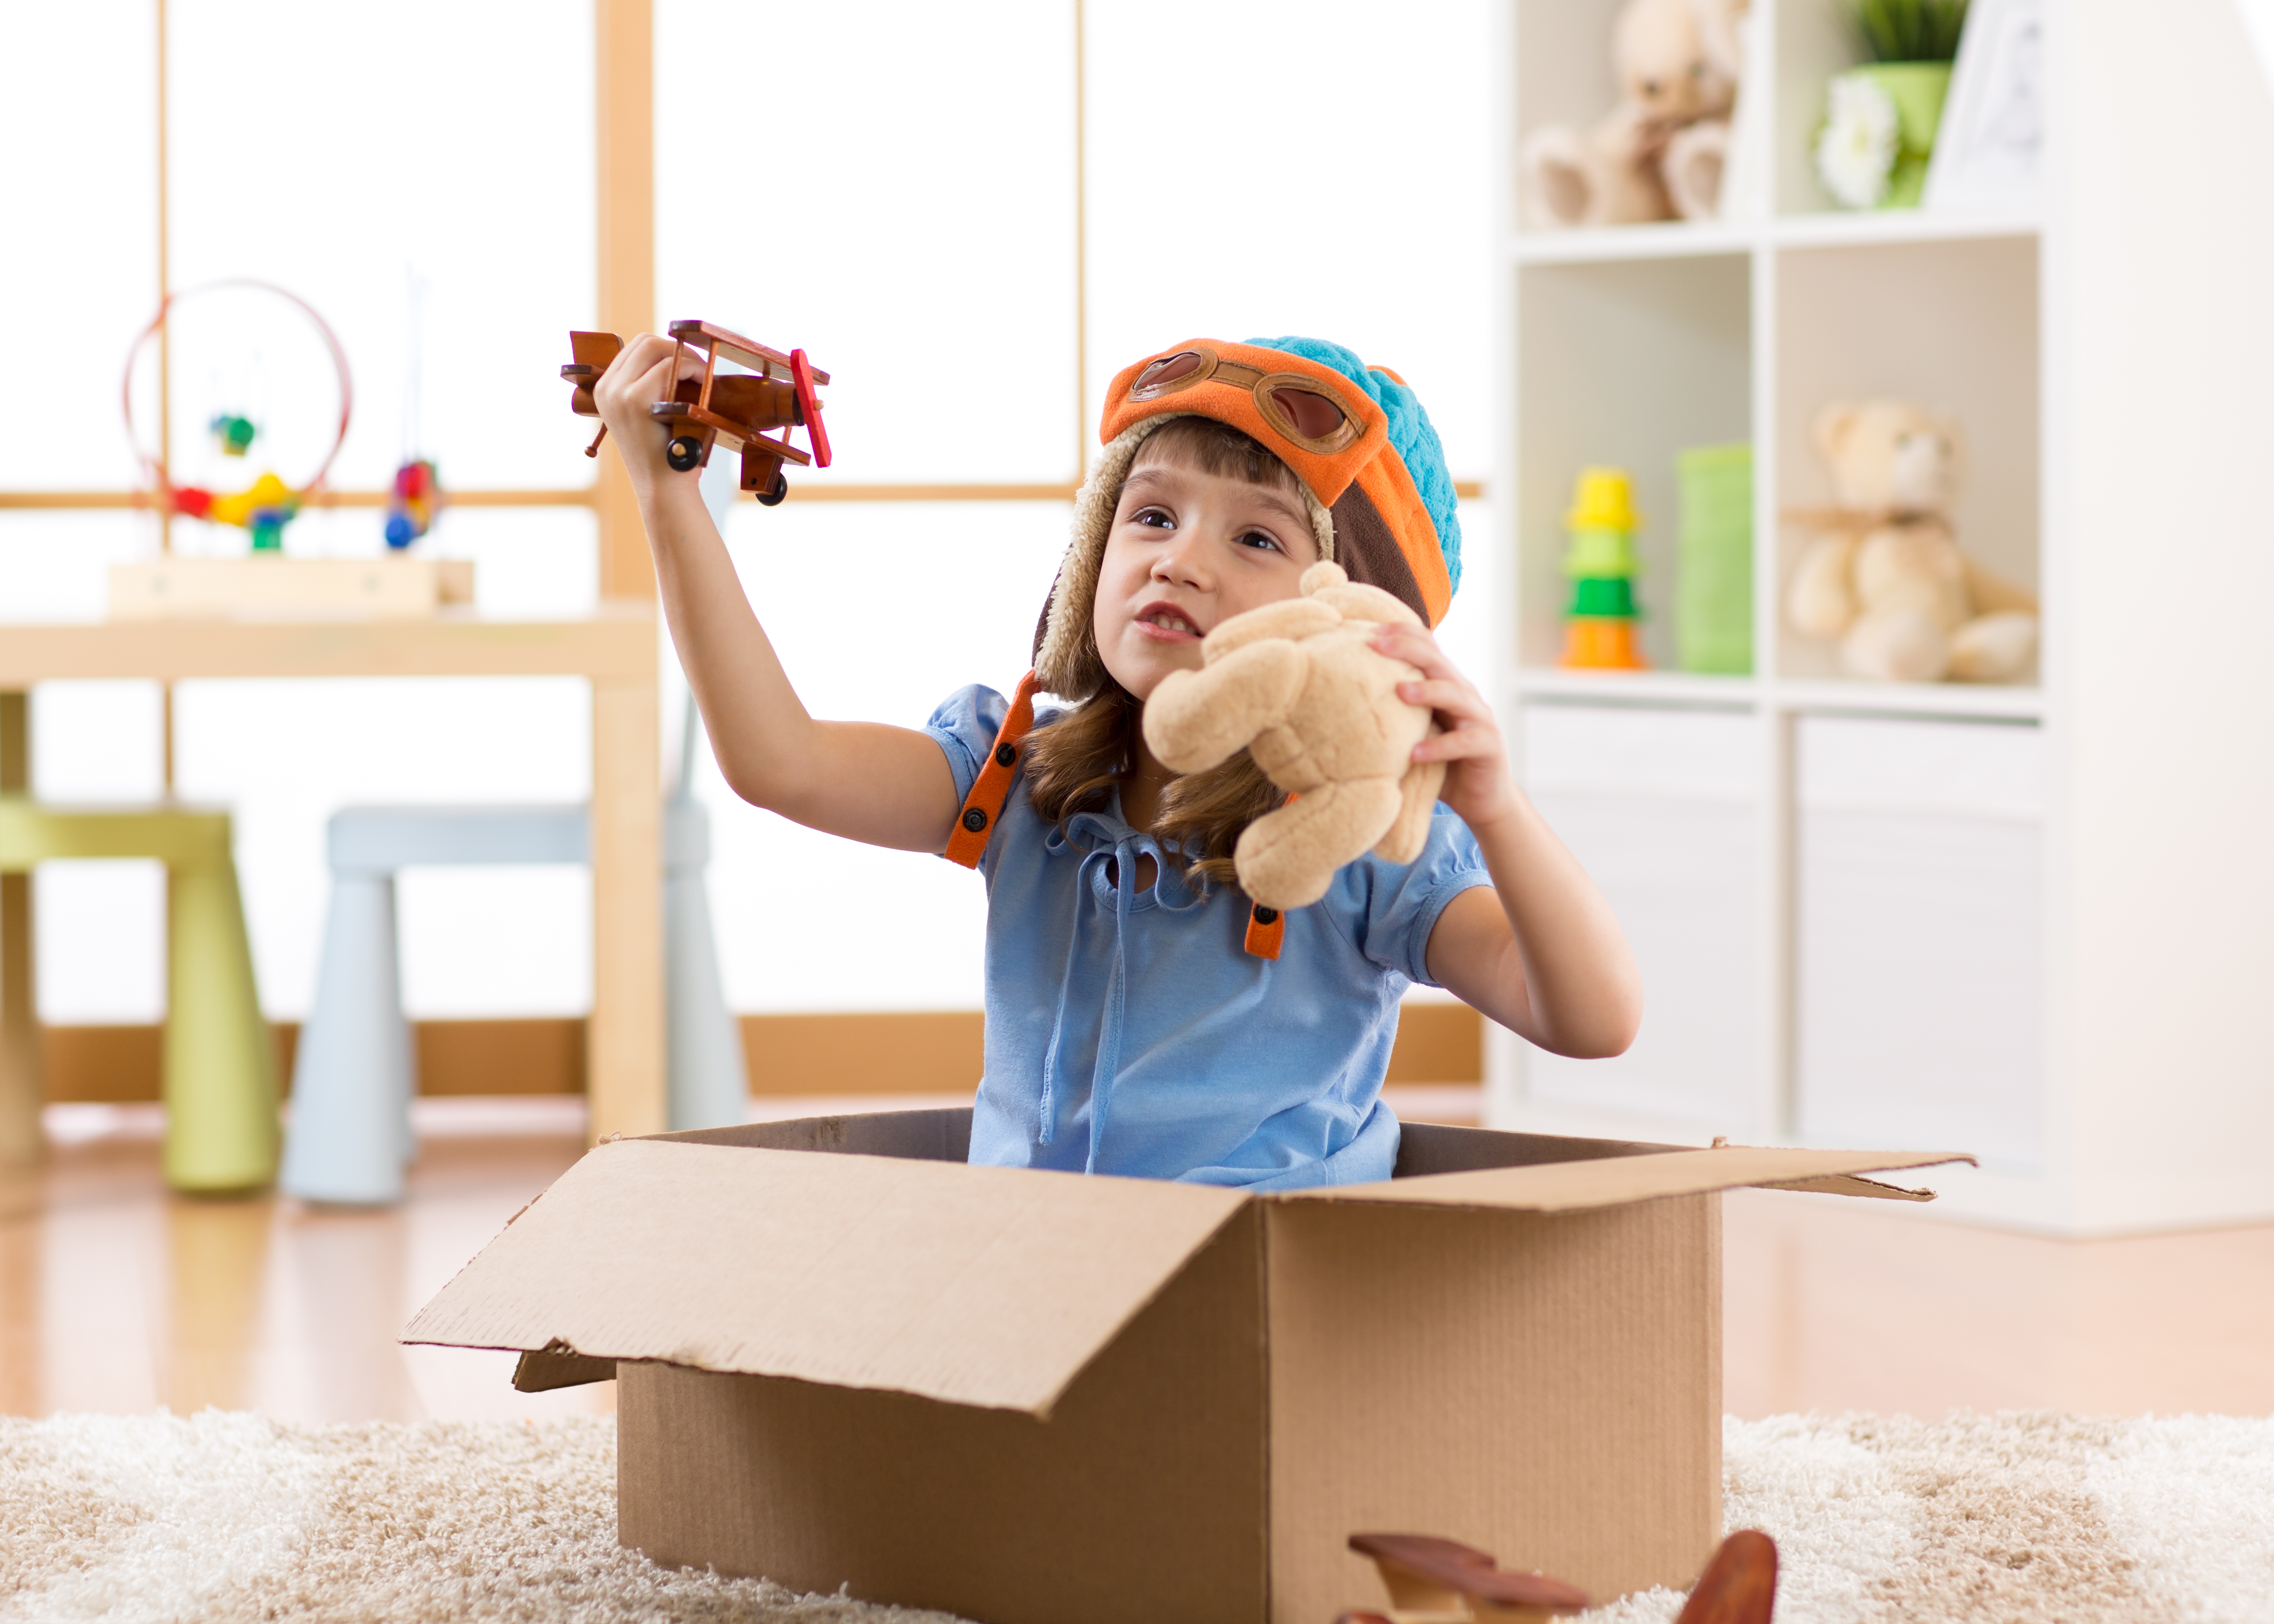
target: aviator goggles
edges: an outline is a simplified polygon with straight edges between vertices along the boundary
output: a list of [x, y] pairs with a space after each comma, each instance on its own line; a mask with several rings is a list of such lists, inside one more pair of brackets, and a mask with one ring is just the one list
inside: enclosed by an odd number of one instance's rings
[[1127, 398], [1133, 402], [1151, 402], [1210, 381], [1249, 392], [1264, 423], [1291, 444], [1318, 455], [1332, 455], [1346, 449], [1364, 436], [1364, 423], [1327, 385], [1306, 373], [1269, 372], [1223, 357], [1207, 347], [1193, 347], [1163, 357], [1148, 365], [1131, 385]]

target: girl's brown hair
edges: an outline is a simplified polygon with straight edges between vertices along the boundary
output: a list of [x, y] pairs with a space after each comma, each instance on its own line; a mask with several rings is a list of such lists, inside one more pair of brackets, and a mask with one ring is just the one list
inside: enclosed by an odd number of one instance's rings
[[[1140, 703], [1109, 676], [1096, 695], [1030, 735], [1025, 767], [1032, 805], [1042, 816], [1062, 825], [1080, 812], [1102, 810], [1120, 778], [1133, 768]], [[1231, 853], [1246, 825], [1279, 807], [1285, 798], [1243, 750], [1214, 769], [1178, 777], [1167, 786], [1152, 833], [1202, 883], [1237, 883]], [[1148, 439], [1132, 467], [1167, 461], [1217, 477], [1301, 492], [1293, 471], [1251, 436], [1212, 419], [1187, 416], [1171, 420]]]

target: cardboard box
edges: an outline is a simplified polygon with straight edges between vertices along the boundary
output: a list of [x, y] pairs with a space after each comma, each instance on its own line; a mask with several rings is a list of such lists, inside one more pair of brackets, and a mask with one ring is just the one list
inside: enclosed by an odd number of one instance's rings
[[1661, 1147], [1409, 1124], [1393, 1181], [1272, 1195], [1178, 1184], [965, 1166], [968, 1110], [808, 1119], [603, 1144], [534, 1202], [413, 1320], [406, 1341], [524, 1350], [516, 1384], [527, 1389], [618, 1378], [620, 1538], [656, 1559], [1009, 1624], [1318, 1623], [1382, 1596], [1370, 1565], [1344, 1548], [1354, 1530], [1442, 1534], [1578, 1583], [1598, 1598], [1694, 1579], [1720, 1535], [1721, 1291], [1718, 1191], [1747, 1184], [1926, 1199], [1853, 1175], [1958, 1160], [1951, 1154]]
[[110, 566], [108, 614], [113, 620], [270, 617], [305, 614], [392, 618], [426, 616], [443, 606], [473, 602], [472, 560], [390, 555], [366, 559], [289, 559], [279, 557], [199, 558], [170, 555]]

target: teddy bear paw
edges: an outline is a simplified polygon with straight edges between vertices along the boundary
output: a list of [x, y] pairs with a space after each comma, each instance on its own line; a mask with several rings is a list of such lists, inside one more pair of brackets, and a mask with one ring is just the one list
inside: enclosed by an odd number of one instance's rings
[[1959, 628], [1951, 636], [1948, 675], [1961, 681], [1993, 682], [2010, 680], [2022, 673], [2036, 651], [2038, 628], [2037, 616], [2027, 613], [2008, 611], [1982, 616]]
[[1338, 869], [1372, 847], [1397, 819], [1401, 802], [1400, 787], [1396, 780], [1372, 778], [1327, 784], [1248, 825], [1235, 846], [1235, 869], [1243, 890], [1258, 904], [1283, 910], [1307, 906], [1324, 896]]
[[1841, 644], [1843, 665], [1851, 674], [1879, 681], [1915, 682], [1940, 680], [1949, 664], [1949, 642], [1942, 628], [1931, 614], [1912, 608], [1879, 609], [1864, 615]]

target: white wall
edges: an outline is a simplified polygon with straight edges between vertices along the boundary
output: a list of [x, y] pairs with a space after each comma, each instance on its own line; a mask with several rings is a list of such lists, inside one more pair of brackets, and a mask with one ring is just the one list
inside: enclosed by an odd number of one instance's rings
[[2075, 7], [2075, 95], [2079, 107], [2121, 112], [2074, 117], [2075, 224], [2064, 299], [2078, 346], [2074, 374], [2054, 390], [2072, 443], [2074, 560], [2049, 605], [2047, 658], [2074, 693], [2076, 725], [2055, 752], [2079, 813], [2064, 862], [2075, 899], [2064, 992], [2074, 1015], [2074, 1108], [2055, 1131], [2073, 1156], [2076, 1227], [2091, 1229], [2274, 1211], [2274, 1070], [2264, 1018], [2274, 959], [2274, 769], [2265, 713], [2274, 673], [2266, 606], [2274, 601], [2274, 506], [2263, 482], [2274, 437], [2274, 94], [2229, 0], [2175, 0], [2154, 9], [2156, 49], [2141, 49], [2142, 11], [2115, 0], [2086, 0]]

